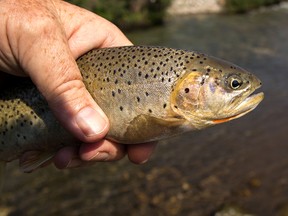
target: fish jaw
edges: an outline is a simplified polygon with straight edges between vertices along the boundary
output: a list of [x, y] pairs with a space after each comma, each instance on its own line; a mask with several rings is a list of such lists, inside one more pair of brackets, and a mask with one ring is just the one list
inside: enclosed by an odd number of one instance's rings
[[234, 115], [226, 118], [220, 119], [216, 119], [212, 121], [214, 125], [215, 124], [218, 124], [230, 121], [241, 117], [245, 115], [255, 109], [264, 98], [264, 93], [262, 92], [255, 94], [249, 96], [242, 101], [235, 109], [238, 110], [237, 114]]

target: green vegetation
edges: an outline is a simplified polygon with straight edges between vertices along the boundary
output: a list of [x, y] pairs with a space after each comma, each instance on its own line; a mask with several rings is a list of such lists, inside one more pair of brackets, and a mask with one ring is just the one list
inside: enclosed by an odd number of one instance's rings
[[109, 20], [115, 24], [122, 28], [127, 29], [134, 27], [140, 27], [161, 24], [165, 15], [166, 8], [170, 5], [171, 0], [70, 0], [69, 2], [80, 6], [88, 9]]
[[279, 3], [285, 0], [226, 0], [225, 6], [225, 10], [228, 12], [233, 13], [242, 13], [258, 8], [263, 6], [267, 6]]

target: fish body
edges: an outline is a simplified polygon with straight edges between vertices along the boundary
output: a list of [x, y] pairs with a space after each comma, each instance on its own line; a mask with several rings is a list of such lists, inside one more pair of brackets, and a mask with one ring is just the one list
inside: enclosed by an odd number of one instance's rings
[[[124, 47], [97, 49], [91, 51], [80, 57], [77, 61], [80, 70], [86, 87], [94, 99], [106, 114], [110, 122], [110, 129], [107, 135], [107, 139], [126, 144], [134, 144], [160, 140], [191, 130], [200, 129], [237, 118], [253, 110], [263, 99], [263, 93], [251, 95], [261, 84], [258, 78], [243, 69], [225, 61], [199, 53], [160, 47], [128, 46]], [[69, 145], [80, 145], [79, 141], [62, 128], [53, 115], [43, 97], [31, 82], [27, 81], [16, 87], [12, 87], [1, 92], [0, 99], [0, 161], [10, 161], [16, 159], [26, 151], [32, 150], [42, 152], [55, 153], [59, 148]]]

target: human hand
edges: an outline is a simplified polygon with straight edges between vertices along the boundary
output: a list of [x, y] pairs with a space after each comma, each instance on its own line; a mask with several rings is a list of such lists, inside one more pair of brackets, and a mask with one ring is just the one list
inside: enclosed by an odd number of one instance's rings
[[[46, 99], [53, 113], [63, 126], [84, 143], [77, 149], [73, 147], [66, 147], [58, 151], [53, 160], [57, 168], [75, 167], [82, 166], [92, 161], [112, 161], [121, 159], [127, 153], [130, 160], [135, 163], [142, 163], [148, 160], [156, 144], [150, 144], [129, 145], [125, 146], [103, 139], [109, 129], [108, 119], [92, 98], [83, 84], [81, 75], [75, 61], [79, 57], [86, 52], [94, 48], [130, 45], [132, 44], [117, 27], [108, 21], [88, 11], [60, 0], [1, 0], [0, 5], [0, 12], [1, 16], [0, 25], [0, 71], [19, 76], [29, 76]], [[22, 156], [21, 161], [25, 160], [31, 153], [27, 152]]]

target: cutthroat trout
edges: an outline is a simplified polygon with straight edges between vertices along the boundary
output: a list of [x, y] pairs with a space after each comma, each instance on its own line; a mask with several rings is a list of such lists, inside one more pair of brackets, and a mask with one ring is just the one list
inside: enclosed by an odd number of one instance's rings
[[[225, 61], [199, 53], [167, 48], [134, 46], [123, 47], [96, 49], [89, 52], [78, 59], [77, 63], [82, 74], [85, 85], [92, 96], [108, 117], [111, 127], [106, 139], [126, 144], [135, 144], [159, 140], [188, 131], [200, 129], [237, 118], [253, 110], [262, 101], [264, 93], [251, 94], [262, 85], [259, 79], [243, 69]], [[21, 86], [9, 88], [1, 92], [0, 99], [0, 161], [6, 162], [16, 159], [26, 151], [33, 150], [39, 151], [39, 159], [27, 163], [22, 169], [27, 172], [32, 170], [46, 161], [61, 147], [69, 145], [80, 145], [78, 141], [61, 127], [50, 111], [46, 102], [31, 81], [23, 83]]]

